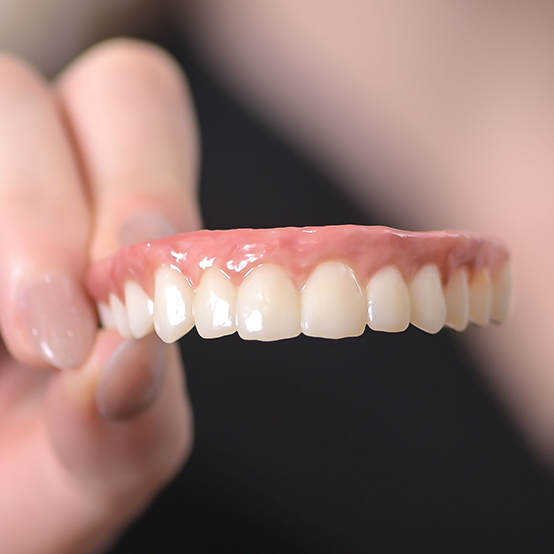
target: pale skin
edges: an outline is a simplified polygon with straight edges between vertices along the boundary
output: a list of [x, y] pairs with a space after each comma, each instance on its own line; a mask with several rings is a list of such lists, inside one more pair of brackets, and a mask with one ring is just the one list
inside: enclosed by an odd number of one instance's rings
[[[192, 416], [183, 381], [184, 376], [177, 348], [169, 348], [163, 381], [155, 398], [125, 414], [100, 414], [96, 402], [97, 385], [107, 360], [123, 340], [114, 332], [96, 332], [93, 346], [76, 369], [49, 369], [19, 321], [17, 294], [36, 275], [54, 272], [72, 276], [82, 289], [88, 249], [92, 260], [103, 257], [117, 248], [119, 229], [137, 214], [154, 211], [165, 216], [176, 229], [196, 229], [201, 224], [195, 201], [198, 148], [195, 121], [185, 80], [169, 56], [153, 46], [129, 41], [117, 41], [97, 47], [76, 61], [50, 85], [22, 62], [7, 56], [0, 57], [0, 118], [2, 122], [2, 162], [5, 177], [2, 190], [2, 219], [10, 228], [9, 240], [2, 241], [3, 256], [12, 263], [3, 265], [2, 363], [0, 374], [0, 474], [0, 551], [10, 552], [73, 553], [102, 551], [124, 525], [139, 513], [153, 496], [179, 470], [192, 445]], [[109, 393], [108, 402], [117, 406], [124, 398], [145, 393], [141, 384], [124, 375]], [[23, 158], [34, 174], [25, 177], [19, 174]], [[29, 520], [34, 522], [34, 533], [23, 530]], [[153, 135], [157, 146], [149, 145]], [[82, 315], [93, 319], [93, 312]]]
[[[478, 329], [467, 337], [512, 417], [545, 461], [554, 458], [553, 292], [554, 268], [551, 207], [554, 203], [554, 71], [550, 54], [554, 49], [554, 9], [550, 2], [519, 2], [494, 6], [482, 3], [421, 1], [410, 10], [387, 1], [357, 2], [203, 0], [184, 13], [185, 30], [237, 92], [295, 142], [341, 179], [355, 196], [386, 214], [380, 222], [422, 229], [453, 228], [499, 233], [512, 249], [517, 296], [511, 319], [503, 328]], [[106, 361], [122, 340], [112, 333], [97, 332], [93, 349], [80, 367], [72, 371], [44, 370], [45, 361], [18, 322], [16, 292], [34, 276], [53, 271], [69, 274], [80, 284], [88, 263], [116, 250], [119, 228], [135, 215], [147, 211], [160, 213], [181, 231], [200, 227], [195, 195], [198, 154], [194, 112], [182, 73], [166, 54], [153, 47], [125, 40], [102, 44], [75, 61], [54, 81], [46, 84], [22, 59], [0, 57], [0, 134], [3, 175], [0, 204], [2, 224], [10, 227], [2, 248], [0, 322], [4, 344], [0, 380], [0, 545], [10, 552], [70, 553], [100, 552], [173, 476], [185, 460], [192, 443], [191, 416], [176, 351], [172, 350], [158, 395], [122, 422], [100, 416], [95, 403], [96, 387]], [[60, 67], [60, 58], [45, 60], [14, 40], [8, 47], [53, 69]], [[20, 168], [43, 163], [45, 150], [51, 155], [28, 191]], [[20, 530], [30, 516], [36, 525], [31, 537]], [[23, 117], [31, 105], [36, 112], [31, 129]], [[60, 31], [44, 27], [44, 45]], [[84, 43], [95, 39], [94, 28]], [[75, 54], [86, 44], [74, 44]]]

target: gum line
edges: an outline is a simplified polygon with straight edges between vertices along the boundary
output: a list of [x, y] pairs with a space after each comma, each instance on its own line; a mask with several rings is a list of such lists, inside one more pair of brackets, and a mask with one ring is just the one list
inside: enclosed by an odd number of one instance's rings
[[463, 232], [447, 231], [423, 233], [402, 231], [385, 227], [369, 227], [346, 225], [321, 227], [268, 229], [241, 229], [222, 231], [199, 231], [123, 248], [112, 257], [95, 264], [88, 275], [87, 283], [91, 294], [98, 301], [107, 302], [110, 293], [114, 293], [123, 300], [125, 283], [130, 280], [138, 283], [150, 297], [154, 297], [154, 273], [160, 266], [169, 266], [183, 273], [193, 287], [197, 286], [202, 272], [209, 267], [220, 267], [238, 287], [248, 272], [263, 263], [281, 265], [287, 272], [299, 290], [318, 264], [332, 260], [341, 261], [353, 269], [363, 287], [383, 267], [396, 266], [409, 283], [421, 267], [430, 264], [437, 265], [444, 287], [459, 267], [467, 267], [469, 281], [484, 268], [488, 269], [492, 281], [509, 257], [508, 250], [499, 239]]

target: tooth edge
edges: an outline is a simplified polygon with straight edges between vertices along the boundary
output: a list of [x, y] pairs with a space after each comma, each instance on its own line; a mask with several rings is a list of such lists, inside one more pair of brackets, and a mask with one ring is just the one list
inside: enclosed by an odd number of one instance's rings
[[469, 287], [469, 320], [473, 323], [480, 326], [485, 326], [490, 322], [490, 318], [492, 301], [492, 293], [490, 275], [488, 268], [483, 268], [478, 274], [474, 275]]
[[251, 271], [238, 288], [236, 302], [236, 325], [239, 336], [245, 340], [258, 340], [266, 342], [296, 337], [300, 334], [300, 295], [287, 272], [282, 266], [275, 264], [262, 264]]
[[[446, 320], [446, 306], [440, 273], [437, 266], [433, 264], [428, 264], [420, 269], [414, 277], [409, 286], [411, 309], [411, 323], [416, 327], [430, 334], [437, 334], [442, 328]], [[432, 302], [434, 306], [428, 306]], [[423, 298], [424, 294], [428, 298]]]
[[379, 271], [371, 278], [366, 287], [366, 297], [368, 308], [368, 325], [373, 331], [394, 332], [402, 332], [409, 326], [411, 313], [409, 291], [402, 274], [396, 266], [387, 266]]
[[97, 309], [101, 325], [105, 330], [112, 329], [116, 329], [116, 325], [114, 317], [112, 312], [110, 308], [107, 303], [103, 302], [97, 302]]
[[469, 291], [467, 270], [464, 266], [456, 270], [451, 277], [444, 290], [446, 307], [446, 318], [445, 325], [459, 332], [464, 331], [467, 327], [469, 323]]
[[194, 301], [194, 293], [186, 277], [176, 270], [163, 266], [156, 271], [155, 277], [154, 320], [154, 330], [163, 342], [172, 343], [178, 340], [190, 331], [194, 325], [193, 307]]
[[130, 331], [133, 337], [137, 339], [141, 339], [153, 331], [153, 318], [154, 304], [139, 284], [133, 281], [128, 281], [125, 285], [124, 289], [125, 295], [125, 302]]
[[[308, 336], [333, 339], [359, 336], [363, 334], [367, 323], [366, 305], [364, 292], [354, 271], [351, 267], [341, 262], [330, 261], [320, 264], [309, 277], [301, 292], [301, 328], [303, 333]], [[333, 322], [329, 316], [329, 312], [333, 313]], [[343, 295], [342, 302], [339, 298], [339, 293]]]
[[504, 263], [503, 267], [501, 268], [492, 284], [492, 294], [491, 313], [490, 317], [492, 322], [499, 323], [503, 323], [509, 315], [511, 305], [512, 287], [512, 275], [510, 261]]
[[110, 307], [115, 320], [116, 328], [120, 335], [124, 338], [131, 338], [131, 333], [129, 325], [127, 313], [125, 305], [115, 294], [111, 293], [110, 296]]
[[[223, 271], [216, 267], [210, 267], [205, 270], [202, 275], [197, 289], [195, 294], [193, 311], [197, 332], [201, 337], [206, 339], [217, 338], [233, 334], [236, 330], [236, 302], [237, 290], [229, 278]], [[210, 302], [205, 297], [206, 294], [211, 294], [216, 287], [217, 304], [221, 305], [221, 302], [225, 302], [227, 306], [225, 317], [229, 325], [215, 324], [214, 319], [217, 307], [209, 306]], [[222, 312], [223, 308], [218, 311]]]

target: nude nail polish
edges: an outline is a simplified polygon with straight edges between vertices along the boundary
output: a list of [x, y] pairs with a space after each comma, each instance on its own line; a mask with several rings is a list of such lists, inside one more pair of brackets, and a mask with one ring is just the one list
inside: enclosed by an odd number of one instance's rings
[[167, 237], [177, 233], [177, 231], [171, 222], [161, 215], [157, 213], [149, 212], [144, 212], [136, 215], [123, 224], [119, 233], [119, 240], [121, 245], [126, 246], [143, 242], [150, 240], [155, 240]]
[[73, 277], [61, 274], [48, 274], [27, 286], [20, 294], [19, 303], [23, 322], [33, 343], [47, 362], [60, 369], [73, 369], [83, 365], [93, 345], [97, 324], [95, 312], [82, 287]]
[[107, 361], [100, 378], [96, 395], [98, 410], [102, 417], [109, 420], [128, 420], [143, 412], [156, 398], [161, 387], [165, 373], [167, 357], [167, 346], [152, 333], [141, 340], [130, 339], [121, 344]]

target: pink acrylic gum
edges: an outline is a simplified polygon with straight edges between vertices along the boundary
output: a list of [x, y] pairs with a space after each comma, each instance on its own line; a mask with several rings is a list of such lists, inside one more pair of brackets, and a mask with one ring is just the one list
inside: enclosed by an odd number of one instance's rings
[[202, 271], [214, 265], [224, 271], [238, 287], [251, 269], [265, 263], [278, 264], [287, 270], [296, 285], [300, 290], [311, 273], [320, 263], [331, 260], [342, 261], [353, 269], [364, 286], [380, 268], [392, 265], [398, 267], [408, 283], [420, 268], [428, 264], [435, 264], [438, 268], [445, 286], [455, 270], [462, 266], [467, 267], [469, 282], [482, 268], [488, 268], [492, 282], [509, 257], [508, 250], [502, 241], [496, 238], [459, 231], [409, 232], [386, 227], [344, 225], [320, 227], [261, 229], [239, 229], [219, 231], [203, 230], [122, 248], [111, 257], [95, 263], [88, 274], [87, 283], [90, 293], [96, 300], [106, 302], [111, 292], [124, 299], [123, 289], [127, 280], [138, 282], [149, 296], [153, 297], [155, 271], [162, 266], [171, 266], [186, 276], [192, 286], [197, 287]]

